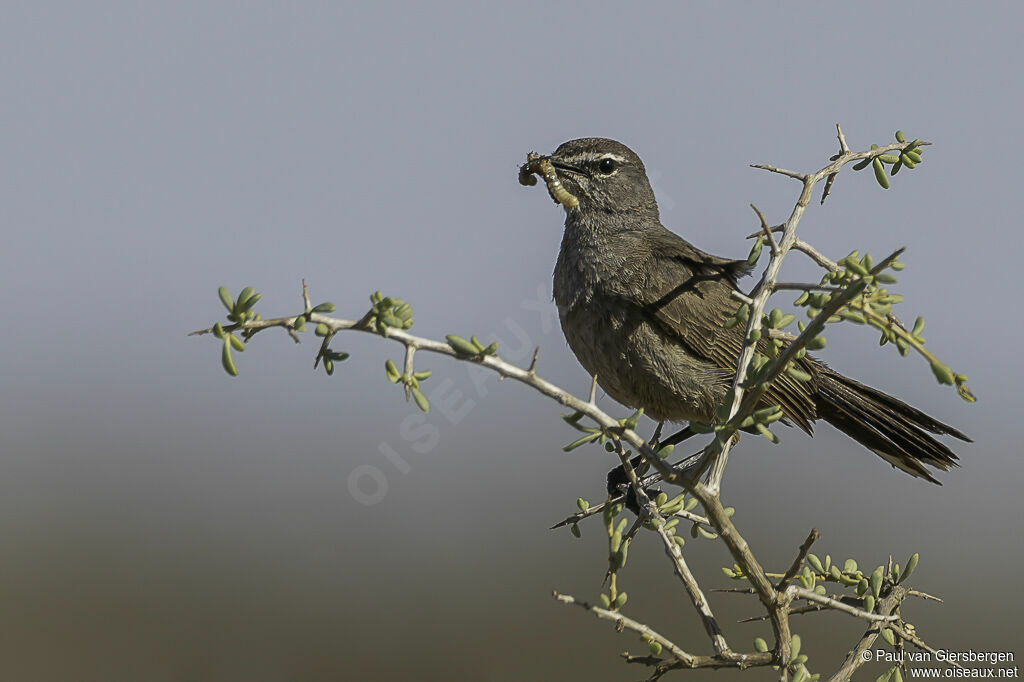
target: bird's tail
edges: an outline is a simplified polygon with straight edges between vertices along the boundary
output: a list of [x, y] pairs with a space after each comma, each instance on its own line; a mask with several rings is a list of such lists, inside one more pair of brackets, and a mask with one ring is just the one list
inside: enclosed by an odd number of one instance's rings
[[817, 408], [819, 416], [896, 467], [912, 475], [942, 485], [931, 474], [925, 465], [944, 471], [956, 466], [958, 457], [948, 447], [928, 434], [950, 435], [967, 442], [972, 440], [956, 429], [889, 395], [844, 376], [826, 367], [821, 367], [818, 376]]

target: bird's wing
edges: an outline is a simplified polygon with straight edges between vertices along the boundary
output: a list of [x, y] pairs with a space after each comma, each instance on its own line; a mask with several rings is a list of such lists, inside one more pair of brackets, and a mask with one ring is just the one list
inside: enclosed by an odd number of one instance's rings
[[[641, 268], [649, 277], [640, 291], [644, 305], [663, 331], [685, 345], [689, 352], [726, 370], [733, 370], [743, 345], [745, 325], [740, 324], [726, 329], [727, 314], [736, 310], [738, 304], [730, 295], [739, 277], [749, 274], [751, 268], [746, 262], [722, 258], [703, 252], [668, 230], [644, 234], [651, 251], [644, 256], [657, 260], [657, 267]], [[814, 395], [817, 389], [815, 380], [805, 383], [783, 374], [768, 388], [765, 403], [780, 405], [788, 418], [803, 430], [810, 432], [813, 420], [817, 418]], [[803, 368], [813, 376], [817, 373], [808, 361]], [[766, 343], [761, 341], [759, 350], [766, 353]]]

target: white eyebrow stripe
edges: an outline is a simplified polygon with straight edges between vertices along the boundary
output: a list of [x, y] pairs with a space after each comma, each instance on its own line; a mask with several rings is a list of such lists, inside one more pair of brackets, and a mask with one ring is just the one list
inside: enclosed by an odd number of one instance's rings
[[599, 161], [603, 159], [609, 158], [623, 164], [628, 160], [620, 155], [606, 152], [604, 153], [600, 153], [585, 151], [572, 156], [574, 160], [578, 160], [582, 162], [593, 161]]

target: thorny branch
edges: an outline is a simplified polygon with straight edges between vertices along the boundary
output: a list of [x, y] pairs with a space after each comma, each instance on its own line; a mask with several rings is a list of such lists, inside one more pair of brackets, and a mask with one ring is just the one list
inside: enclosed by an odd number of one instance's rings
[[[642, 523], [651, 523], [662, 540], [665, 551], [703, 623], [714, 650], [714, 655], [693, 655], [647, 625], [627, 617], [617, 609], [590, 605], [567, 595], [553, 594], [558, 601], [588, 610], [600, 619], [612, 621], [619, 631], [629, 630], [656, 644], [670, 657], [625, 655], [626, 661], [651, 667], [650, 680], [657, 680], [670, 670], [682, 668], [738, 668], [777, 665], [779, 680], [789, 680], [792, 673], [802, 678], [809, 674], [800, 659], [790, 660], [794, 641], [789, 622], [790, 615], [823, 610], [839, 611], [870, 622], [868, 628], [830, 682], [847, 681], [864, 661], [861, 654], [872, 647], [884, 627], [918, 648], [933, 651], [902, 618], [898, 609], [907, 595], [934, 598], [902, 586], [889, 568], [876, 608], [869, 611], [842, 600], [793, 584], [819, 532], [814, 528], [800, 548], [797, 558], [775, 586], [724, 508], [720, 496], [722, 478], [738, 423], [753, 413], [768, 384], [822, 328], [826, 320], [865, 289], [863, 279], [833, 294], [831, 301], [798, 336], [782, 333], [788, 344], [769, 364], [759, 385], [743, 387], [757, 344], [746, 344], [738, 359], [727, 426], [703, 452], [704, 461], [712, 460], [707, 484], [678, 466], [666, 462], [647, 440], [598, 407], [594, 399], [596, 376], [586, 401], [538, 376], [536, 352], [527, 370], [507, 362], [495, 354], [466, 355], [448, 343], [414, 335], [402, 329], [373, 325], [373, 310], [356, 320], [341, 319], [313, 311], [305, 281], [303, 287], [304, 314], [272, 319], [250, 319], [223, 327], [222, 332], [240, 332], [246, 340], [266, 328], [283, 327], [297, 342], [296, 328], [300, 322], [323, 326], [327, 331], [314, 363], [325, 357], [331, 339], [343, 330], [381, 335], [405, 347], [405, 362], [401, 376], [408, 395], [415, 353], [421, 351], [481, 365], [501, 375], [534, 388], [538, 392], [590, 418], [613, 442], [640, 507], [640, 515], [630, 534], [636, 533]], [[775, 644], [771, 650], [742, 653], [731, 650], [705, 595], [684, 558], [681, 547], [665, 529], [666, 520], [645, 489], [657, 479], [683, 488], [702, 505], [704, 516], [680, 509], [673, 514], [713, 529], [724, 542], [750, 588], [729, 591], [756, 594], [773, 629]], [[782, 262], [790, 250], [800, 250], [830, 272], [842, 268], [795, 235], [815, 185], [825, 179], [824, 201], [839, 170], [846, 164], [907, 148], [907, 143], [893, 144], [863, 152], [852, 153], [837, 125], [840, 151], [827, 166], [811, 174], [799, 173], [761, 164], [753, 166], [801, 181], [802, 191], [790, 216], [784, 224], [770, 228], [764, 215], [754, 206], [762, 227], [757, 234], [770, 246], [770, 261], [761, 279], [748, 295], [737, 292], [737, 299], [751, 306], [747, 334], [760, 329], [764, 308], [770, 295], [776, 290], [805, 287], [777, 281]], [[567, 518], [555, 527], [577, 522], [622, 501], [623, 494]], [[633, 448], [656, 473], [641, 479], [632, 467], [624, 444]], [[900, 254], [901, 248], [871, 270], [879, 273]], [[195, 336], [215, 332], [213, 327], [192, 332]]]

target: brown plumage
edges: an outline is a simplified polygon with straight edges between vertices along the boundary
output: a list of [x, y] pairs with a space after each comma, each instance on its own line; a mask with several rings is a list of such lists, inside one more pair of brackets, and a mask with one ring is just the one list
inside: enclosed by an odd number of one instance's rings
[[[579, 199], [579, 206], [566, 208], [565, 230], [554, 276], [554, 294], [565, 336], [578, 359], [612, 398], [662, 421], [714, 421], [714, 410], [730, 387], [744, 335], [742, 324], [727, 329], [723, 324], [737, 304], [729, 297], [738, 277], [748, 273], [746, 263], [704, 253], [661, 225], [657, 206], [641, 160], [623, 144], [599, 137], [566, 142], [550, 158], [567, 190]], [[810, 355], [798, 363], [813, 378], [805, 383], [784, 375], [774, 381], [762, 402], [781, 405], [788, 422], [811, 434], [815, 420], [824, 419], [901, 470], [937, 483], [925, 466], [946, 470], [956, 465], [957, 455], [930, 434], [947, 434], [968, 441], [967, 436], [891, 396], [839, 374]]]

